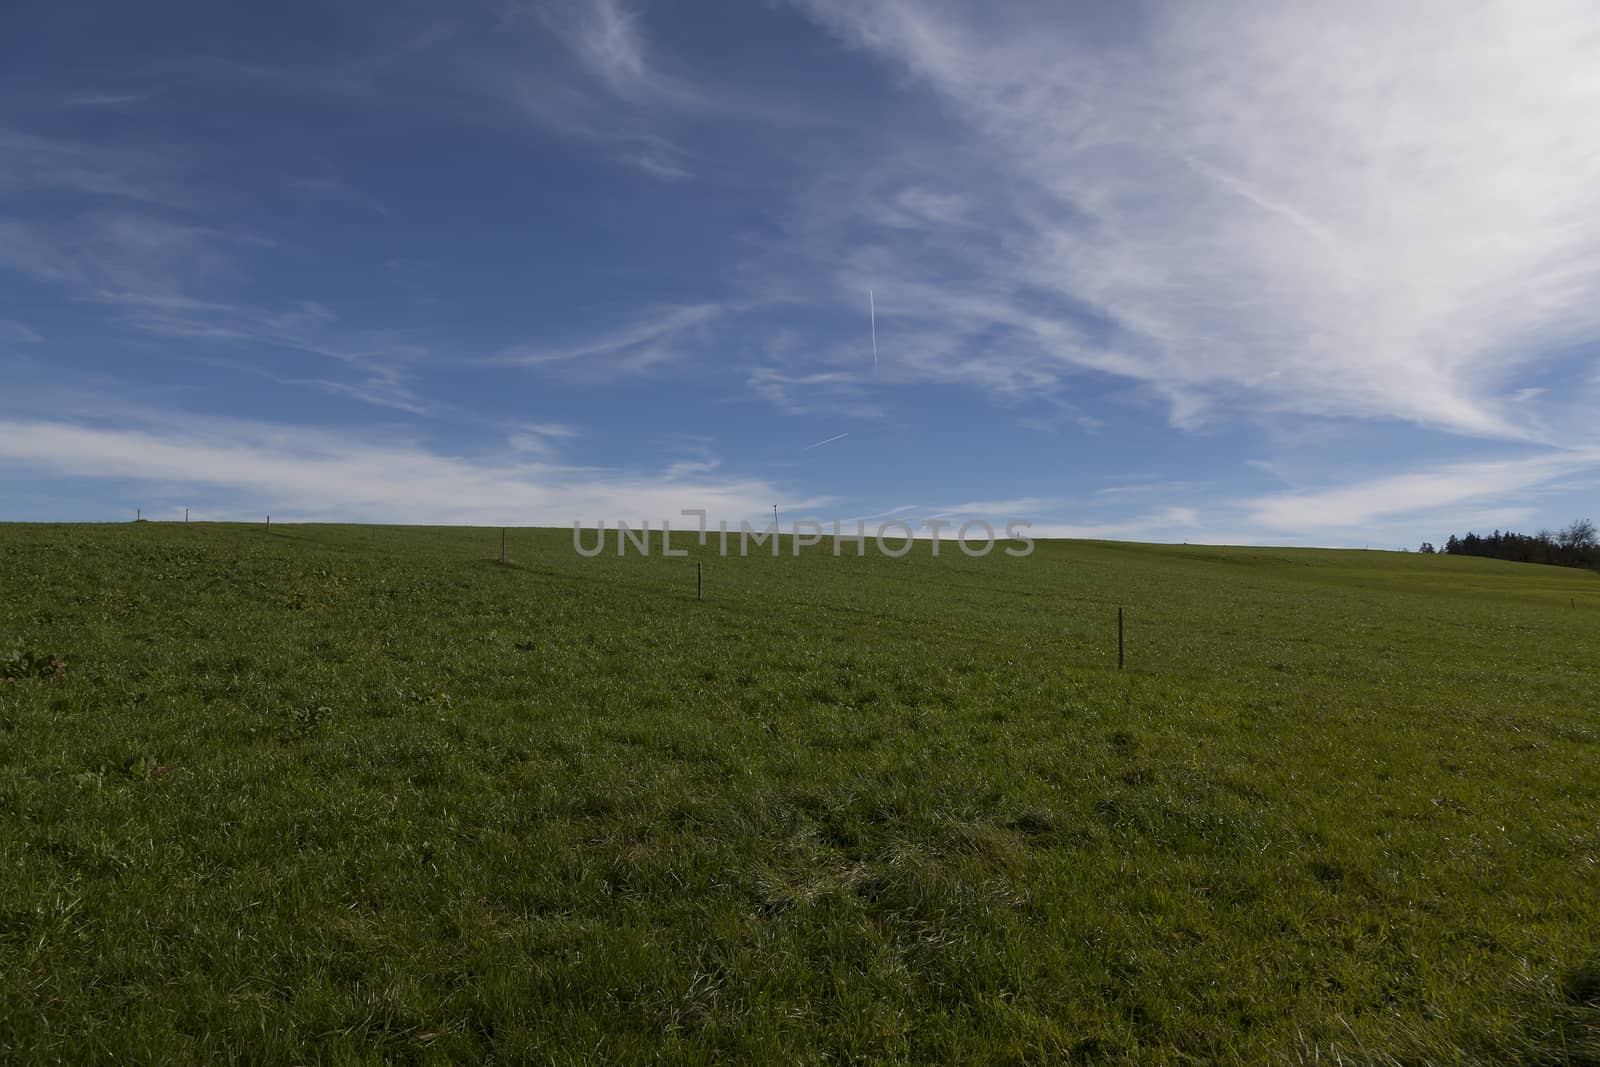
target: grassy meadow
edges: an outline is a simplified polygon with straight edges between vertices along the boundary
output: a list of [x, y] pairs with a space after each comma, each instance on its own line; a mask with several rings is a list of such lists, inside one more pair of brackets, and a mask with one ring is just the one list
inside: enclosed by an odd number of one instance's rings
[[[720, 558], [678, 534], [690, 558], [578, 557], [569, 531], [513, 530], [501, 565], [498, 529], [135, 524], [0, 527], [0, 1062], [547, 1063], [1600, 1063], [1600, 575], [1548, 567], [1394, 553], [1043, 542], [1030, 558], [869, 554]], [[1117, 670], [1117, 606], [1127, 615], [1127, 669]]]

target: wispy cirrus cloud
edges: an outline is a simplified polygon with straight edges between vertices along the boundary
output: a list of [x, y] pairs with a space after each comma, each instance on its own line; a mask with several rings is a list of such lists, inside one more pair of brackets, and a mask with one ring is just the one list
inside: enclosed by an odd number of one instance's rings
[[732, 305], [704, 303], [666, 308], [621, 326], [610, 327], [593, 336], [564, 344], [513, 345], [484, 361], [493, 364], [533, 367], [598, 362], [613, 370], [640, 371], [673, 359], [680, 343], [700, 329], [736, 310]]
[[350, 380], [280, 375], [262, 367], [248, 366], [245, 370], [283, 385], [308, 387], [331, 395], [347, 397], [368, 405], [419, 416], [428, 416], [436, 413], [436, 409], [420, 399], [402, 370], [392, 367], [371, 368], [361, 377]]
[[151, 203], [171, 203], [183, 200], [184, 192], [174, 175], [170, 160], [152, 148], [97, 143], [79, 138], [48, 137], [20, 129], [0, 127], [0, 194], [41, 190], [67, 191], [91, 197]]
[[182, 223], [124, 210], [91, 210], [71, 219], [40, 220], [0, 216], [0, 268], [45, 282], [62, 285], [87, 298], [102, 290], [136, 293], [155, 299], [184, 300], [183, 294], [235, 271], [235, 252], [242, 248], [268, 249], [274, 246], [271, 239], [245, 231]]
[[[968, 139], [946, 149], [987, 159], [1001, 179], [945, 192], [954, 199], [981, 193], [1006, 205], [966, 265], [946, 258], [939, 289], [984, 294], [1012, 309], [996, 319], [1029, 343], [986, 351], [983, 361], [1060, 378], [1079, 368], [1136, 379], [1167, 398], [1180, 424], [1221, 408], [1396, 419], [1459, 433], [1512, 439], [1541, 437], [1538, 421], [1507, 399], [1555, 347], [1600, 335], [1600, 306], [1588, 297], [1600, 274], [1600, 129], [1600, 78], [1591, 59], [1600, 37], [1600, 11], [1578, 0], [1553, 0], [1536, 11], [1508, 0], [1443, 3], [1197, 7], [1164, 2], [1093, 25], [1075, 8], [1013, 8], [902, 0], [864, 5], [837, 0], [809, 0], [801, 5], [845, 41], [905, 72], [962, 125]], [[921, 246], [878, 230], [874, 251], [880, 270], [926, 278]], [[908, 191], [924, 184], [920, 170], [905, 177]]]
[[71, 95], [63, 101], [66, 106], [76, 108], [104, 108], [123, 109], [136, 107], [149, 101], [159, 95], [159, 90], [134, 92], [84, 93]]
[[690, 178], [693, 174], [685, 165], [674, 158], [672, 154], [658, 149], [644, 149], [625, 157], [627, 161], [639, 169], [665, 181], [678, 181]]
[[[755, 155], [770, 151], [769, 136], [775, 129], [816, 124], [820, 118], [811, 102], [782, 101], [749, 81], [725, 82], [704, 63], [692, 63], [651, 35], [665, 24], [692, 20], [702, 14], [667, 5], [610, 0], [536, 0], [506, 5], [499, 29], [516, 50], [474, 47], [461, 52], [472, 68], [460, 78], [539, 128], [608, 150], [616, 161], [669, 184], [707, 176], [722, 180], [731, 168], [747, 173]], [[733, 123], [748, 128], [737, 155], [720, 150], [709, 156], [700, 150], [711, 130]], [[530, 50], [544, 57], [537, 67], [526, 62]]]
[[[209, 297], [220, 281], [244, 279], [250, 270], [241, 258], [274, 250], [276, 241], [247, 230], [171, 221], [131, 210], [90, 210], [77, 217], [45, 221], [0, 218], [0, 272], [8, 270], [59, 288], [82, 306], [96, 309], [125, 334], [207, 346], [200, 359], [231, 366], [245, 373], [414, 414], [427, 412], [410, 385], [408, 368], [427, 355], [425, 348], [383, 331], [350, 329], [330, 309], [312, 301], [291, 301], [267, 308], [234, 299]], [[249, 346], [313, 356], [333, 363], [342, 374], [304, 374], [261, 359], [232, 358], [219, 346]]]
[[691, 176], [686, 154], [671, 132], [678, 119], [704, 113], [713, 102], [688, 79], [663, 70], [654, 58], [637, 10], [618, 0], [556, 0], [550, 3], [516, 4], [507, 9], [509, 21], [536, 24], [557, 41], [567, 59], [566, 71], [555, 65], [537, 73], [515, 68], [503, 74], [505, 95], [526, 118], [564, 135], [615, 146], [619, 160], [663, 181], [679, 181]]
[[539, 18], [565, 41], [583, 66], [616, 94], [627, 97], [650, 95], [672, 87], [672, 83], [657, 71], [646, 56], [646, 42], [638, 24], [638, 15], [619, 0], [570, 0], [539, 5], [533, 9]]
[[[209, 352], [200, 358], [287, 385], [303, 386], [384, 408], [420, 415], [430, 414], [435, 408], [423, 401], [413, 387], [411, 369], [429, 356], [429, 349], [393, 331], [353, 328], [344, 324], [336, 313], [316, 302], [301, 301], [270, 309], [242, 303], [116, 290], [98, 290], [87, 298], [122, 313], [126, 327], [155, 337], [209, 343]], [[265, 350], [313, 356], [344, 372], [344, 377], [293, 372], [273, 361], [245, 357], [233, 358], [217, 345], [230, 345], [240, 352]]]
[[36, 331], [21, 323], [5, 319], [0, 319], [0, 342], [35, 344], [44, 340], [43, 336]]
[[581, 435], [581, 431], [570, 425], [562, 423], [528, 423], [509, 435], [506, 443], [517, 453], [549, 460], [556, 455], [562, 443], [575, 439]]
[[[376, 98], [439, 63], [445, 46], [459, 35], [460, 27], [435, 18], [433, 12], [388, 4], [381, 19], [352, 22], [353, 38], [340, 48], [309, 57], [299, 49], [279, 58], [261, 58], [259, 49], [187, 56], [162, 68], [161, 73], [181, 76], [184, 82], [204, 82], [295, 97], [316, 97], [354, 102]], [[337, 18], [337, 10], [330, 7], [319, 13]]]
[[[253, 304], [234, 295], [250, 286], [279, 248], [278, 238], [230, 220], [218, 207], [218, 195], [201, 178], [203, 151], [135, 140], [111, 145], [0, 128], [0, 191], [49, 194], [64, 206], [54, 211], [0, 213], [0, 269], [58, 288], [66, 298], [96, 315], [124, 339], [141, 336], [184, 344], [174, 354], [235, 369], [249, 375], [411, 414], [428, 413], [410, 384], [410, 368], [427, 354], [422, 347], [385, 331], [354, 329], [339, 322], [335, 313], [312, 301], [277, 298], [276, 306]], [[333, 365], [316, 371], [288, 364], [284, 353], [314, 356]]]

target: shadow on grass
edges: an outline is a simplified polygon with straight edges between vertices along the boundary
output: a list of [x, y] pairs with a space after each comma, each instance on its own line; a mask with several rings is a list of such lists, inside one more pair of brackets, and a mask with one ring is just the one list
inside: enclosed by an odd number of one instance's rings
[[1533, 1067], [1600, 1067], [1600, 955], [1572, 968], [1564, 975], [1558, 988], [1559, 999], [1547, 1020], [1534, 1032], [1529, 1034], [1530, 1046], [1524, 1062]]

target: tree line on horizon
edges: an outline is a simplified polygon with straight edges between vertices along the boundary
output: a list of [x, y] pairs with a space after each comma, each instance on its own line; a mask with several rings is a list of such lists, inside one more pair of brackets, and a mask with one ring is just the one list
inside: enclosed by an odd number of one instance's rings
[[1439, 549], [1429, 542], [1424, 542], [1419, 550], [1424, 554], [1444, 554], [1473, 556], [1511, 561], [1600, 569], [1600, 543], [1594, 522], [1583, 518], [1558, 531], [1542, 530], [1532, 535], [1496, 530], [1491, 535], [1481, 536], [1469, 531], [1463, 538], [1452, 534]]

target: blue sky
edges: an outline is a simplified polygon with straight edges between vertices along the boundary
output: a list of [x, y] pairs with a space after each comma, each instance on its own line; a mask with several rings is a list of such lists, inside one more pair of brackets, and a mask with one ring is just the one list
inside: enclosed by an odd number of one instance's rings
[[269, 5], [8, 3], [0, 25], [0, 519], [244, 518], [547, 525], [670, 518], [691, 507], [725, 518], [866, 516], [1030, 518], [1036, 533], [1168, 541], [1409, 546], [1471, 528], [1537, 529], [1600, 513], [1600, 67], [1600, 10], [1587, 2], [1264, 4], [721, 2], [376, 3], [322, 0]]

